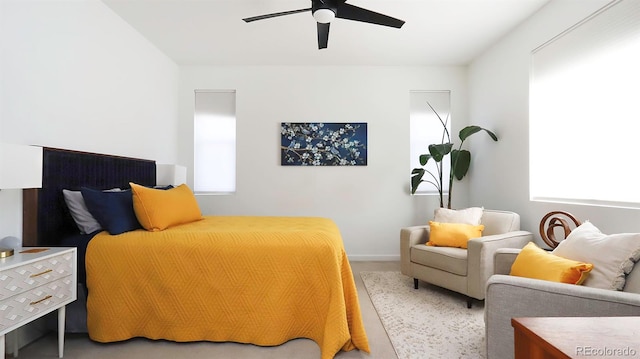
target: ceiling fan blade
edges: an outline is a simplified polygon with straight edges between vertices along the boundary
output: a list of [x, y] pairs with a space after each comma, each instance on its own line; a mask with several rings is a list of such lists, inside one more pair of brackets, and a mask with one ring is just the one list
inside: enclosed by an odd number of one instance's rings
[[321, 49], [327, 48], [328, 42], [330, 23], [317, 23], [318, 44], [318, 48]]
[[402, 27], [405, 21], [401, 20], [369, 10], [345, 3], [343, 3], [338, 5], [337, 10], [336, 17], [339, 18], [363, 22], [398, 28]]
[[289, 11], [275, 13], [262, 15], [248, 18], [244, 18], [243, 20], [248, 23], [249, 22], [266, 19], [276, 17], [304, 12], [311, 11], [311, 8], [304, 8], [306, 9], [301, 9]]

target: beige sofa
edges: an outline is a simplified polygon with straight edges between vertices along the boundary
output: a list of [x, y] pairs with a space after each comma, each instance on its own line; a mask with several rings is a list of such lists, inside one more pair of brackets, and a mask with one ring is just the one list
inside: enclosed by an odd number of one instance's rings
[[400, 235], [401, 273], [414, 278], [414, 284], [417, 289], [420, 280], [461, 293], [469, 297], [468, 306], [471, 307], [472, 299], [484, 300], [486, 283], [490, 275], [494, 274], [494, 254], [498, 248], [521, 248], [533, 239], [530, 232], [520, 230], [520, 216], [514, 212], [490, 210], [484, 209], [482, 216], [481, 223], [485, 226], [482, 237], [469, 240], [468, 249], [444, 247], [427, 246], [430, 231], [428, 224], [402, 228]]
[[514, 357], [514, 339], [511, 318], [518, 317], [556, 317], [560, 316], [573, 317], [626, 316], [640, 316], [640, 265], [636, 264], [631, 272], [627, 276], [623, 291], [618, 291], [580, 286], [512, 276], [508, 275], [519, 250], [509, 249], [499, 249], [495, 255], [495, 275], [488, 280], [486, 290], [485, 312], [487, 359], [506, 359]]

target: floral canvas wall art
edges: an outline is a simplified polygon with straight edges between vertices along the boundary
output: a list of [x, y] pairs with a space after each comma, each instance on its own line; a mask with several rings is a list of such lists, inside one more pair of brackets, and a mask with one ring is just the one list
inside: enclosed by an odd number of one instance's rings
[[282, 122], [281, 127], [281, 165], [286, 166], [367, 166], [367, 123], [302, 123]]

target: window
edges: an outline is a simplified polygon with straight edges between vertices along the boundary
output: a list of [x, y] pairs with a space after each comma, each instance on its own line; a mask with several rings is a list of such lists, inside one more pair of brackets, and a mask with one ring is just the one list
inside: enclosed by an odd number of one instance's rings
[[530, 198], [534, 200], [640, 208], [640, 194], [635, 173], [640, 110], [637, 101], [640, 78], [640, 0], [614, 1], [594, 14], [533, 51], [530, 91]]
[[[428, 147], [431, 144], [443, 143], [443, 127], [434, 110], [436, 111], [442, 120], [446, 122], [448, 131], [451, 132], [450, 103], [450, 91], [410, 91], [410, 169], [421, 167], [419, 160], [419, 155], [429, 153]], [[438, 192], [435, 186], [428, 183], [423, 183], [417, 188], [416, 194], [437, 194]], [[448, 181], [450, 169], [450, 162], [446, 159], [443, 163], [443, 192], [448, 193]], [[437, 171], [434, 160], [428, 162], [426, 169], [437, 176]], [[422, 180], [428, 181], [432, 179], [427, 172]], [[433, 110], [429, 105], [433, 106]]]
[[236, 189], [236, 142], [235, 91], [195, 90], [194, 136], [194, 192], [199, 193], [233, 193]]

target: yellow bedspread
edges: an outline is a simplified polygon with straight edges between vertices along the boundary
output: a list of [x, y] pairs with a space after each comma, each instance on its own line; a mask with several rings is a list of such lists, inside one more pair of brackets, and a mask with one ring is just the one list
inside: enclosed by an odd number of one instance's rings
[[368, 342], [363, 324], [354, 280], [338, 228], [331, 219], [304, 217], [241, 217], [207, 216], [203, 220], [157, 232], [139, 230], [114, 236], [103, 231], [91, 240], [86, 251], [88, 329], [90, 338], [99, 342], [120, 341], [136, 337], [177, 341], [229, 341], [267, 346], [278, 345], [295, 338], [310, 338], [320, 346], [322, 358], [333, 358], [338, 351], [358, 349], [369, 352]]

